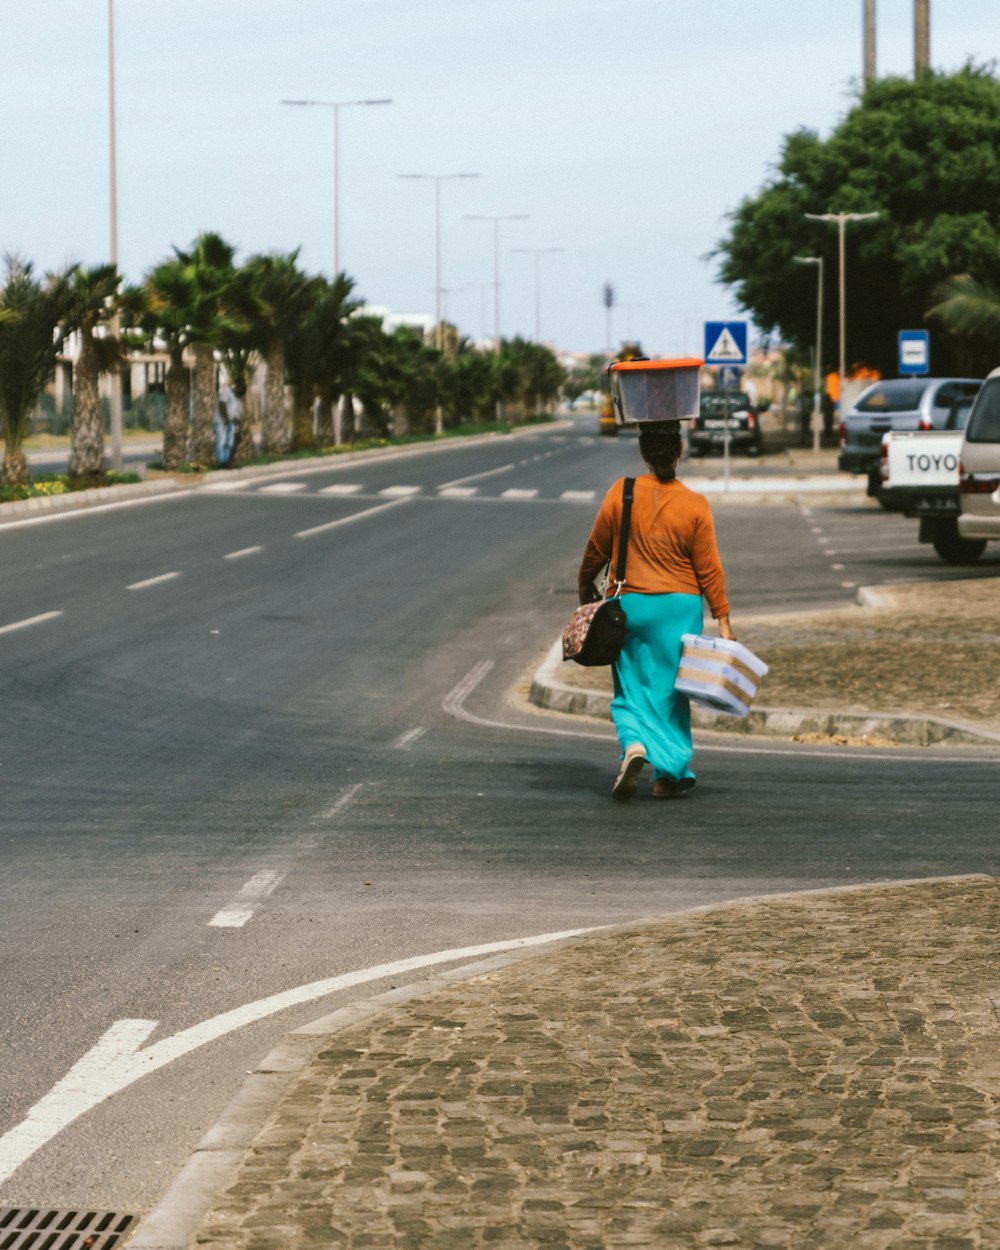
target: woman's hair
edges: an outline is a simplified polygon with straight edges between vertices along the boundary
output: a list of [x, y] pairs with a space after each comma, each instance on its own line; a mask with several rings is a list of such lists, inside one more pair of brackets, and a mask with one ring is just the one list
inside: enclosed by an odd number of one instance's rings
[[642, 458], [660, 482], [674, 481], [676, 464], [680, 457], [682, 449], [682, 441], [679, 421], [639, 423], [639, 448]]

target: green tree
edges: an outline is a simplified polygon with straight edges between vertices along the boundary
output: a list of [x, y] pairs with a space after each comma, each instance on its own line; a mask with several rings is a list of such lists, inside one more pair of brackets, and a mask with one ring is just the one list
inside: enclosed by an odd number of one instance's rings
[[[320, 443], [333, 442], [332, 411], [334, 396], [341, 394], [349, 368], [349, 337], [346, 332], [347, 320], [359, 304], [350, 298], [354, 283], [345, 273], [340, 273], [332, 282], [320, 277], [313, 278], [307, 287], [309, 302], [286, 342], [286, 368], [293, 390], [292, 449], [299, 450], [315, 446], [320, 432]], [[314, 425], [313, 408], [318, 398], [321, 408], [319, 433]]]
[[1000, 291], [979, 281], [967, 274], [955, 276], [939, 286], [935, 294], [936, 302], [928, 311], [928, 320], [941, 328], [952, 344], [962, 371], [984, 376], [1000, 363]]
[[[816, 273], [793, 262], [795, 255], [822, 255], [827, 264], [824, 364], [837, 359], [837, 231], [833, 225], [807, 220], [805, 213], [880, 212], [880, 221], [847, 227], [848, 364], [862, 360], [886, 372], [895, 372], [897, 331], [923, 325], [936, 286], [956, 273], [968, 273], [991, 286], [1000, 285], [1000, 82], [989, 68], [969, 65], [955, 75], [924, 71], [915, 80], [888, 78], [871, 82], [827, 140], [806, 129], [786, 137], [775, 175], [756, 196], [746, 198], [730, 216], [730, 231], [716, 249], [721, 280], [734, 287], [737, 299], [763, 330], [777, 329], [783, 339], [808, 348], [815, 333]], [[935, 351], [935, 371], [954, 368], [954, 358], [946, 347]]]
[[17, 255], [6, 255], [3, 285], [0, 289], [0, 428], [4, 441], [4, 457], [0, 465], [0, 482], [15, 485], [29, 485], [31, 477], [23, 446], [35, 408], [54, 371], [56, 359], [57, 328], [64, 310], [66, 296], [64, 280], [50, 275], [44, 284], [35, 278], [32, 263]]

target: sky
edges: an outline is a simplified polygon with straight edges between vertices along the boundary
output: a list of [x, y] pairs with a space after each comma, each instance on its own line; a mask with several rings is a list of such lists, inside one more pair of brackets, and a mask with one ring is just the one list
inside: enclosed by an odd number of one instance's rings
[[[436, 190], [440, 191], [441, 285], [446, 316], [471, 338], [491, 338], [496, 331], [494, 271], [499, 256], [501, 335], [536, 337], [563, 351], [597, 352], [635, 338], [654, 356], [701, 353], [704, 322], [741, 316], [708, 255], [727, 231], [727, 214], [772, 177], [784, 136], [803, 126], [827, 135], [852, 104], [862, 65], [862, 0], [114, 0], [119, 264], [131, 283], [203, 230], [216, 230], [238, 248], [238, 256], [299, 248], [302, 267], [329, 275], [334, 265], [334, 109], [283, 106], [282, 99], [341, 101], [390, 97], [391, 105], [339, 109], [340, 260], [363, 300], [399, 312], [434, 312], [436, 296]], [[0, 52], [0, 250], [21, 254], [43, 271], [76, 261], [94, 265], [110, 258], [108, 0], [0, 0], [4, 37]], [[1000, 56], [999, 0], [931, 0], [933, 66], [947, 70]], [[878, 73], [910, 75], [913, 56], [912, 0], [878, 0]], [[399, 174], [478, 174], [478, 178], [411, 180]], [[602, 296], [608, 281], [616, 296], [609, 323]]]

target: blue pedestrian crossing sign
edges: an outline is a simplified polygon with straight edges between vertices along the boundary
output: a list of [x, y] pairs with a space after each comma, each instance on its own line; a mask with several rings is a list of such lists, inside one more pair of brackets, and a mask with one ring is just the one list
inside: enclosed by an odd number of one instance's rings
[[710, 366], [742, 366], [747, 364], [748, 323], [744, 321], [713, 321], [705, 323], [705, 363]]
[[930, 347], [929, 332], [924, 330], [905, 330], [898, 333], [898, 371], [901, 376], [928, 375], [930, 362], [929, 355]]

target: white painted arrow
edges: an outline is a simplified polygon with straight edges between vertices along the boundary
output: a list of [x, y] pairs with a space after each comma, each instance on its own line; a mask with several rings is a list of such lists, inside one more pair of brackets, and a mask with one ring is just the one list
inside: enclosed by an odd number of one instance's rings
[[62, 1079], [29, 1110], [23, 1121], [0, 1137], [0, 1183], [73, 1121], [119, 1091], [201, 1046], [266, 1017], [345, 989], [436, 965], [538, 946], [595, 932], [607, 926], [585, 928], [437, 952], [358, 970], [290, 989], [221, 1014], [141, 1049], [143, 1043], [157, 1027], [158, 1021], [127, 1019], [117, 1021]]

